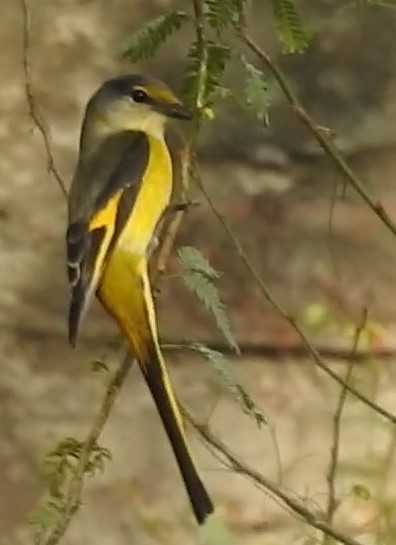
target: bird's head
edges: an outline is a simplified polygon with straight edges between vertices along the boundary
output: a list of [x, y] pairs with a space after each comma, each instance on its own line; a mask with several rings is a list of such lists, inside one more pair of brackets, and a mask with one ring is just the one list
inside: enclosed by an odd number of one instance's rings
[[154, 136], [162, 137], [167, 119], [171, 118], [187, 120], [193, 116], [190, 111], [163, 82], [147, 76], [137, 75], [125, 75], [106, 81], [91, 98], [88, 104], [85, 117], [86, 123], [95, 125], [97, 131], [108, 133], [113, 133], [128, 130], [145, 132]]

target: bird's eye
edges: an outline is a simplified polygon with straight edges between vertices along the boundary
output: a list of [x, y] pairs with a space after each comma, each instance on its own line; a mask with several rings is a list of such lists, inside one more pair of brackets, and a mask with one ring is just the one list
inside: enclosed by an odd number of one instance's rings
[[131, 94], [132, 99], [137, 103], [141, 103], [146, 102], [146, 101], [148, 97], [147, 93], [144, 90], [140, 89], [134, 89]]

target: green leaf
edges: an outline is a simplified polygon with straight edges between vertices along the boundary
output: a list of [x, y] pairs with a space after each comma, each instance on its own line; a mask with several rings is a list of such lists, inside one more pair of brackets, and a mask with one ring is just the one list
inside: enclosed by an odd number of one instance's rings
[[150, 21], [127, 40], [122, 48], [122, 55], [128, 58], [133, 62], [151, 58], [156, 52], [159, 47], [174, 31], [179, 29], [188, 18], [187, 14], [181, 11], [173, 11], [159, 16]]
[[309, 46], [310, 37], [303, 27], [301, 17], [293, 0], [271, 0], [276, 26], [278, 37], [285, 53], [291, 53], [302, 52]]
[[85, 471], [91, 476], [93, 476], [98, 473], [102, 473], [104, 470], [106, 461], [111, 461], [112, 457], [110, 450], [104, 447], [101, 447], [97, 444], [93, 449], [90, 455], [90, 459], [88, 463]]
[[352, 494], [357, 497], [361, 498], [367, 501], [371, 498], [371, 493], [369, 489], [364, 485], [360, 484], [354, 484], [352, 488]]
[[[68, 475], [73, 472], [81, 457], [81, 454], [85, 444], [71, 437], [68, 437], [59, 442], [53, 450], [49, 452], [44, 461], [44, 475], [52, 496], [60, 497], [62, 487]], [[111, 454], [109, 450], [96, 444], [91, 448], [90, 457], [85, 468], [85, 473], [92, 475], [103, 470], [105, 462], [111, 459]]]
[[37, 528], [38, 533], [46, 532], [47, 531], [58, 523], [62, 516], [62, 505], [55, 502], [51, 500], [48, 500], [41, 505], [31, 513], [28, 517], [28, 523], [33, 526]]
[[207, 102], [211, 100], [213, 95], [219, 87], [221, 79], [225, 71], [228, 62], [231, 56], [231, 51], [229, 47], [223, 44], [210, 42], [208, 48], [207, 78], [206, 92]]
[[239, 383], [235, 379], [232, 373], [229, 361], [221, 352], [211, 349], [201, 343], [196, 342], [187, 345], [189, 348], [198, 352], [209, 362], [211, 366], [221, 378], [222, 382], [234, 401], [239, 405], [243, 412], [253, 417], [256, 421], [258, 426], [266, 423], [265, 417], [262, 413], [256, 406], [252, 399]]
[[214, 270], [208, 262], [196, 248], [188, 247], [183, 247], [178, 250], [179, 260], [183, 268], [183, 280], [187, 288], [197, 296], [200, 301], [204, 304], [205, 308], [213, 314], [218, 328], [223, 334], [229, 345], [239, 354], [239, 348], [231, 328], [224, 306], [220, 299], [217, 288], [214, 283], [220, 276], [218, 272]]
[[[216, 97], [221, 96], [221, 79], [226, 69], [227, 63], [231, 56], [231, 51], [229, 47], [223, 44], [213, 42], [208, 40], [206, 43], [206, 58], [202, 69], [201, 64], [201, 53], [196, 42], [192, 44], [188, 53], [188, 65], [186, 71], [186, 76], [183, 89], [184, 94], [190, 104], [195, 104], [198, 94], [203, 97], [202, 103], [197, 106], [204, 108], [210, 105]], [[199, 84], [203, 86], [203, 92], [198, 89]], [[200, 74], [203, 69], [203, 77], [201, 81]]]
[[268, 114], [270, 106], [270, 101], [269, 82], [265, 74], [260, 70], [250, 63], [242, 56], [241, 59], [246, 71], [246, 78], [244, 92], [244, 100], [247, 106], [255, 115], [258, 119], [268, 125]]
[[109, 367], [108, 363], [104, 360], [99, 358], [95, 358], [91, 363], [91, 369], [93, 373], [108, 372], [109, 372]]
[[219, 33], [220, 33], [228, 26], [233, 23], [233, 22], [242, 8], [245, 0], [206, 0], [204, 5], [205, 9], [205, 16], [210, 26]]
[[183, 265], [186, 264], [191, 271], [197, 271], [201, 273], [206, 275], [214, 280], [220, 278], [221, 274], [212, 267], [208, 261], [202, 254], [198, 249], [190, 246], [185, 246], [180, 248], [178, 252]]
[[[198, 75], [200, 70], [200, 52], [198, 46], [195, 41], [190, 47], [187, 56], [187, 62], [186, 75], [183, 86], [183, 94], [189, 103], [195, 105], [198, 94], [198, 87], [199, 79]], [[205, 65], [205, 75], [206, 73], [206, 63]], [[206, 80], [206, 74], [205, 77]]]

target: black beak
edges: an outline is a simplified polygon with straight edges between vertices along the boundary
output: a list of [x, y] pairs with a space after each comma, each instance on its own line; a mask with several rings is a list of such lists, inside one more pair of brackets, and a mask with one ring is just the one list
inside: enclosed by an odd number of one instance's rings
[[191, 120], [193, 116], [192, 111], [188, 107], [181, 103], [177, 102], [173, 103], [162, 103], [157, 105], [157, 109], [164, 115], [168, 117], [183, 120]]

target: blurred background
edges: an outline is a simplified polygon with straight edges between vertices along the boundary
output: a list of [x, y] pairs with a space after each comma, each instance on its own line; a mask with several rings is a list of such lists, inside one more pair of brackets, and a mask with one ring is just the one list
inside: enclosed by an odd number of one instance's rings
[[[355, 364], [355, 385], [390, 410], [396, 411], [395, 388], [396, 311], [395, 307], [396, 241], [341, 177], [293, 115], [275, 85], [271, 91], [270, 126], [264, 127], [230, 101], [221, 105], [214, 121], [205, 123], [200, 142], [200, 157], [207, 190], [240, 237], [251, 259], [278, 300], [297, 318], [337, 372], [345, 373], [356, 325], [367, 307], [368, 319], [360, 347], [365, 359]], [[3, 83], [0, 88], [0, 275], [2, 286], [0, 298], [0, 545], [32, 543], [26, 517], [38, 505], [44, 486], [39, 473], [44, 455], [64, 436], [85, 437], [106, 385], [107, 373], [92, 374], [91, 363], [99, 357], [117, 361], [110, 348], [117, 331], [97, 305], [85, 325], [78, 349], [72, 352], [66, 341], [67, 286], [64, 261], [65, 201], [50, 172], [42, 138], [29, 114], [24, 71], [23, 14], [21, 2], [0, 0], [0, 63]], [[332, 418], [340, 390], [315, 368], [288, 324], [263, 299], [206, 203], [189, 212], [177, 242], [197, 246], [222, 275], [218, 285], [243, 354], [229, 364], [276, 431], [279, 453], [267, 428], [260, 429], [229, 399], [212, 368], [189, 354], [168, 354], [176, 391], [202, 422], [207, 422], [244, 459], [273, 480], [279, 480], [315, 510], [326, 505]], [[63, 543], [73, 545], [224, 543], [264, 544], [313, 543], [314, 532], [242, 477], [225, 470], [191, 429], [189, 434], [203, 477], [218, 506], [217, 515], [203, 531], [195, 526], [170, 450], [149, 397], [137, 371], [133, 370], [101, 440], [114, 456], [102, 476], [89, 480], [82, 507]], [[299, 1], [303, 18], [316, 34], [306, 54], [282, 56], [266, 1], [252, 3], [250, 22], [251, 33], [279, 63], [315, 121], [333, 131], [335, 143], [392, 217], [396, 218], [396, 86], [395, 59], [396, 10], [329, 0]], [[137, 69], [161, 77], [179, 91], [193, 31], [188, 26], [167, 42], [153, 61], [133, 67], [119, 57], [125, 39], [151, 17], [187, 3], [162, 0], [30, 0], [30, 67], [34, 96], [50, 135], [54, 159], [65, 181], [72, 177], [82, 115], [86, 101], [103, 79]], [[349, 400], [343, 423], [336, 523], [363, 543], [395, 543], [395, 431], [358, 402]], [[162, 338], [168, 341], [198, 340], [217, 345], [223, 343], [211, 319], [174, 276], [165, 277], [158, 303]], [[232, 89], [241, 89], [242, 71], [233, 65], [225, 77]]]

